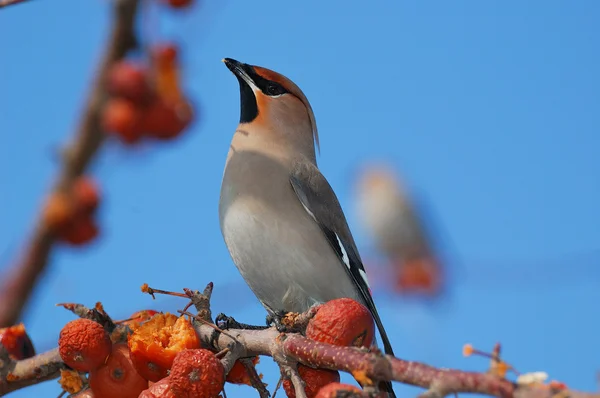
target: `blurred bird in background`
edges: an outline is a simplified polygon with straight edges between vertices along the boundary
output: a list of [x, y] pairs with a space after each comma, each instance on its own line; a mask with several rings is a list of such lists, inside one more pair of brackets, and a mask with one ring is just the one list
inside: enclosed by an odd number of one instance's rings
[[394, 275], [395, 289], [404, 294], [422, 294], [428, 296], [436, 296], [441, 293], [443, 280], [442, 267], [426, 229], [424, 218], [404, 184], [390, 166], [381, 163], [377, 164], [373, 163], [364, 166], [359, 172], [357, 177], [355, 198], [359, 219], [373, 240], [378, 251], [383, 254]]

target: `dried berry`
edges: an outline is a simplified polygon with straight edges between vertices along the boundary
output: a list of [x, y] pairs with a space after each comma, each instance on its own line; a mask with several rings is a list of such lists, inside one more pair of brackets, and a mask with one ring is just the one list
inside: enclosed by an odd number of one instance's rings
[[112, 345], [109, 335], [99, 323], [86, 319], [77, 319], [66, 324], [61, 331], [59, 339], [59, 352], [62, 359], [67, 365], [76, 370], [81, 371], [88, 372], [97, 368], [104, 363], [111, 351]]
[[216, 398], [223, 389], [225, 381], [225, 375], [223, 366], [220, 361], [213, 352], [204, 349], [182, 350], [175, 359], [169, 376], [172, 389], [176, 397], [187, 398]]
[[332, 300], [320, 306], [315, 316], [310, 320], [306, 330], [306, 336], [311, 339], [318, 341], [340, 346], [345, 346], [368, 347], [372, 344], [374, 336], [374, 322], [370, 312], [365, 306], [354, 300], [349, 298], [342, 298]]

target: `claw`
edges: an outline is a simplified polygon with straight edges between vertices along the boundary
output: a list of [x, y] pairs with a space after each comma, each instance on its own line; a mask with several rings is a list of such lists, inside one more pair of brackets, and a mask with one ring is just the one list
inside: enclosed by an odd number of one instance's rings
[[238, 322], [232, 317], [226, 315], [221, 312], [215, 319], [215, 325], [223, 330], [232, 329], [257, 330], [267, 329], [269, 327], [251, 325]]

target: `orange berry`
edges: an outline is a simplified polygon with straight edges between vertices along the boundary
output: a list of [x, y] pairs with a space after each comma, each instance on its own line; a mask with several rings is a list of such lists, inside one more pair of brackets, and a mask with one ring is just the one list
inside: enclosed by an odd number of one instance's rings
[[467, 357], [473, 354], [474, 350], [473, 346], [470, 344], [465, 344], [463, 347], [463, 356]]
[[183, 317], [179, 318], [172, 314], [157, 314], [134, 331], [128, 338], [128, 342], [133, 363], [139, 373], [148, 380], [157, 381], [167, 376], [177, 354], [181, 351], [187, 349], [199, 348], [200, 343], [193, 327], [190, 322]]
[[94, 219], [89, 214], [85, 214], [78, 217], [73, 220], [64, 228], [60, 231], [59, 236], [61, 240], [72, 245], [77, 246], [83, 245], [96, 238], [99, 233], [99, 229]]
[[[234, 365], [229, 372], [226, 377], [226, 381], [230, 383], [237, 384], [242, 384], [251, 385], [250, 377], [244, 365], [238, 360], [234, 364]], [[252, 362], [255, 366], [259, 361], [259, 357], [257, 356], [252, 358]]]
[[111, 98], [105, 105], [102, 116], [102, 124], [103, 128], [106, 132], [116, 134], [125, 144], [134, 144], [140, 140], [143, 131], [140, 124], [142, 116], [142, 110], [129, 100], [121, 98]]
[[183, 398], [216, 398], [223, 389], [225, 381], [225, 373], [221, 361], [217, 358], [213, 352], [203, 349], [188, 349], [178, 353], [175, 359], [169, 376], [172, 390], [175, 396]]
[[347, 396], [350, 397], [352, 392], [360, 393], [363, 391], [356, 386], [335, 382], [327, 385], [321, 388], [318, 392], [315, 398], [335, 398], [343, 396]]
[[155, 46], [152, 50], [152, 63], [154, 82], [157, 95], [165, 101], [169, 103], [174, 102], [178, 103], [185, 102], [185, 99], [181, 89], [180, 78], [180, 67], [178, 61], [178, 47], [173, 44], [163, 44]]
[[42, 217], [43, 221], [48, 228], [53, 231], [56, 231], [68, 224], [73, 218], [75, 213], [75, 209], [72, 202], [68, 196], [62, 193], [55, 192], [49, 196], [44, 206]]
[[116, 63], [111, 67], [108, 78], [108, 90], [111, 95], [128, 99], [138, 104], [145, 102], [151, 94], [150, 87], [148, 83], [147, 72], [141, 65], [137, 65], [131, 62], [125, 61], [121, 61]]
[[340, 298], [329, 301], [319, 307], [316, 314], [309, 322], [306, 331], [306, 337], [318, 341], [340, 346], [345, 346], [368, 347], [372, 344], [374, 336], [374, 322], [370, 312], [365, 306], [354, 300], [349, 298]]
[[15, 360], [19, 360], [29, 358], [35, 356], [35, 350], [31, 341], [25, 329], [24, 325], [21, 322], [20, 324], [0, 329], [0, 344], [6, 348], [10, 357]]
[[167, 140], [177, 137], [180, 133], [184, 131], [191, 121], [193, 116], [193, 109], [190, 103], [184, 102], [167, 102], [158, 97], [150, 106], [144, 114], [142, 122], [143, 130], [150, 136], [159, 139]]
[[74, 199], [84, 212], [93, 212], [97, 207], [100, 200], [100, 196], [98, 187], [95, 181], [91, 178], [85, 176], [81, 176], [74, 181], [72, 188]]
[[89, 384], [96, 398], [109, 398], [113, 397], [128, 398], [137, 398], [141, 392], [147, 388], [147, 380], [140, 376], [137, 372], [131, 361], [129, 350], [126, 343], [120, 343], [113, 345], [112, 350], [106, 364], [90, 372]]
[[[299, 364], [298, 367], [298, 373], [305, 383], [305, 391], [308, 398], [314, 398], [320, 389], [328, 384], [340, 381], [340, 377], [339, 372], [325, 369], [314, 369], [310, 367]], [[283, 387], [286, 393], [289, 398], [296, 398], [295, 391], [292, 381], [288, 379], [283, 381]]]
[[174, 398], [175, 396], [172, 390], [169, 377], [166, 377], [155, 383], [148, 381], [149, 387], [140, 394], [138, 398]]
[[88, 319], [77, 319], [66, 324], [60, 332], [59, 343], [59, 352], [61, 357], [65, 364], [76, 370], [86, 372], [93, 370], [102, 365], [110, 353], [112, 345], [109, 335], [103, 327], [98, 323]]

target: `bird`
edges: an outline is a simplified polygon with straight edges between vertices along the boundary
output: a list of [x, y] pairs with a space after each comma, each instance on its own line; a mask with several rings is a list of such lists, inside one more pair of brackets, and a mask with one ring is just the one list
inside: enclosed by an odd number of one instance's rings
[[373, 238], [380, 252], [386, 256], [398, 274], [398, 283], [400, 288], [407, 292], [422, 292], [433, 296], [441, 292], [441, 265], [433, 247], [430, 237], [423, 219], [416, 206], [414, 200], [406, 186], [402, 182], [391, 166], [382, 162], [377, 163], [371, 162], [363, 167], [358, 175], [355, 196], [360, 220]]
[[[342, 208], [337, 197], [329, 183], [317, 166], [316, 149], [320, 150], [317, 125], [312, 108], [306, 96], [296, 84], [283, 75], [267, 68], [240, 62], [231, 58], [224, 58], [223, 62], [238, 80], [240, 92], [240, 119], [231, 142], [225, 163], [219, 199], [219, 218], [222, 235], [231, 257], [242, 277], [269, 314], [276, 315], [285, 312], [303, 312], [315, 305], [339, 298], [352, 298], [366, 306], [370, 312], [379, 331], [386, 354], [395, 355], [372, 297], [365, 269]], [[386, 382], [384, 388], [390, 396], [395, 397], [391, 384]]]

